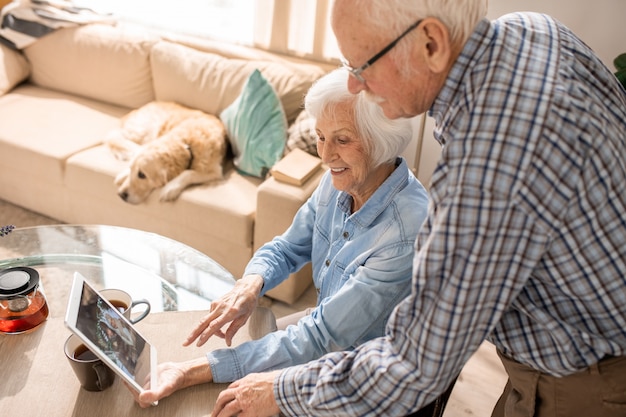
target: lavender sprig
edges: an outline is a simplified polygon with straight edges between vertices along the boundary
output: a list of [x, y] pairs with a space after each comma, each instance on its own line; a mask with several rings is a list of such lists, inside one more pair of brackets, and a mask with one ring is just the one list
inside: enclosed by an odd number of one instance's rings
[[8, 225], [0, 227], [0, 237], [8, 235], [15, 227], [14, 225]]

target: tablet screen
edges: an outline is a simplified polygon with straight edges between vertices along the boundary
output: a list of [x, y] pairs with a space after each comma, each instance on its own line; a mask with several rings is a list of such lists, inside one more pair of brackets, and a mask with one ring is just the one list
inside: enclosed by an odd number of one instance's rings
[[[156, 355], [150, 345], [136, 330], [130, 322], [123, 317], [119, 310], [103, 299], [98, 292], [94, 289], [77, 273], [68, 309], [66, 323], [87, 345], [95, 354], [110, 365], [114, 363], [114, 370], [132, 384], [136, 389], [140, 390], [148, 379], [151, 367], [156, 363]], [[106, 355], [107, 360], [101, 356]]]

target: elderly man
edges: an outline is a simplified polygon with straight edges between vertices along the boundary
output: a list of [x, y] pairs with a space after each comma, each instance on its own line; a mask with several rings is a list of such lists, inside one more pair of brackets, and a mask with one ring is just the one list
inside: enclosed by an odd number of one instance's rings
[[350, 92], [368, 91], [390, 118], [407, 117], [427, 111], [436, 120], [435, 137], [444, 148], [432, 178], [429, 216], [417, 239], [412, 292], [396, 309], [387, 326], [386, 336], [369, 342], [350, 352], [334, 353], [304, 365], [269, 374], [254, 374], [231, 385], [218, 399], [214, 416], [262, 416], [280, 412], [294, 416], [384, 415], [399, 416], [410, 414], [439, 395], [485, 338], [494, 343], [510, 378], [493, 415], [510, 417], [579, 416], [626, 416], [626, 92], [593, 52], [568, 29], [549, 16], [530, 13], [510, 14], [492, 22], [486, 21], [486, 0], [335, 0], [332, 23], [347, 68], [351, 71]]

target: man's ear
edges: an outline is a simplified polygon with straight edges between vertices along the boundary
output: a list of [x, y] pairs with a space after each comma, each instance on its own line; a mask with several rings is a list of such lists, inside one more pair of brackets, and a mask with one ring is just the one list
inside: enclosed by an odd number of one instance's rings
[[439, 73], [446, 71], [449, 67], [453, 54], [453, 47], [447, 27], [438, 18], [426, 18], [421, 26], [421, 36], [425, 36], [424, 44], [424, 60], [432, 72]]

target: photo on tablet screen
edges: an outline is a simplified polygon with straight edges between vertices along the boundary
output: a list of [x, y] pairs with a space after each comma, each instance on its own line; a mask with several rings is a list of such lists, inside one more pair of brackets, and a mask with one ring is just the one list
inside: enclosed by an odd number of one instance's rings
[[139, 391], [151, 375], [151, 369], [156, 363], [156, 351], [137, 331], [134, 327], [122, 314], [119, 310], [103, 298], [80, 274], [76, 272], [66, 316], [66, 324], [78, 337], [82, 339], [92, 352], [111, 367], [116, 373], [129, 382]]
[[145, 349], [146, 345], [145, 341], [139, 337], [130, 324], [122, 318], [120, 312], [98, 296], [93, 289], [85, 285], [83, 289], [76, 327], [95, 344], [129, 376], [139, 382], [143, 382], [149, 370], [149, 349]]

